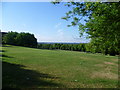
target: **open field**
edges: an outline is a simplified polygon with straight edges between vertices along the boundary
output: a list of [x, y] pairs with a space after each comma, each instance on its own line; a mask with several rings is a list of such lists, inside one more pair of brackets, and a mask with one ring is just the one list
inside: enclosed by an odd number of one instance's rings
[[72, 51], [52, 50], [45, 50], [30, 48], [14, 46], [5, 46], [7, 47], [3, 47], [0, 53], [2, 53], [3, 67], [3, 87], [18, 88], [50, 88], [54, 87], [57, 88], [61, 87], [70, 88], [116, 88], [118, 84], [118, 57], [116, 56], [107, 56], [99, 54], [95, 54], [87, 53]]

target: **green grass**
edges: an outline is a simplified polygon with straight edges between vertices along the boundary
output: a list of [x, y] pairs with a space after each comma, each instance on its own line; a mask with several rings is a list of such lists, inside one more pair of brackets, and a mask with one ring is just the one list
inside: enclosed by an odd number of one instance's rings
[[3, 47], [1, 53], [2, 51], [3, 58], [2, 56], [3, 64], [3, 87], [16, 88], [50, 88], [54, 87], [57, 88], [61, 87], [68, 88], [116, 88], [118, 84], [118, 57], [116, 56], [107, 56], [100, 54], [95, 54], [87, 53], [72, 51], [52, 50], [45, 50], [30, 48], [14, 46], [5, 46], [7, 47]]

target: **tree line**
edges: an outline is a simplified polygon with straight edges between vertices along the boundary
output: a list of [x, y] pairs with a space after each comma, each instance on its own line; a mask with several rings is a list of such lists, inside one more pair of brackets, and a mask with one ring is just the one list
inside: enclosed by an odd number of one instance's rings
[[85, 51], [85, 43], [77, 44], [66, 44], [56, 43], [54, 44], [38, 44], [38, 48], [41, 49], [49, 49], [54, 50], [52, 49], [65, 50], [78, 51]]
[[64, 44], [56, 43], [54, 44], [38, 44], [37, 48], [42, 49], [57, 50], [63, 50], [78, 51], [82, 52], [97, 53], [101, 53], [107, 55], [108, 54], [114, 56], [114, 55], [118, 55], [119, 53], [119, 51], [114, 51], [116, 50], [109, 48], [112, 46], [105, 47], [104, 49], [100, 47], [99, 43], [98, 45], [93, 45], [93, 43], [87, 43], [73, 44]]
[[62, 43], [48, 44], [39, 44], [38, 45], [37, 40], [34, 35], [34, 34], [27, 33], [23, 32], [19, 33], [18, 32], [14, 32], [10, 31], [12, 32], [5, 33], [2, 38], [2, 43], [5, 44], [14, 45], [28, 47], [36, 48], [41, 49], [59, 50], [64, 50], [77, 51], [86, 52], [97, 53], [101, 53], [107, 55], [107, 54], [115, 56], [113, 55], [119, 55], [119, 50], [118, 48], [113, 46], [112, 43], [108, 42], [107, 41], [107, 45], [105, 44], [106, 45], [101, 45], [102, 43], [100, 40], [92, 39], [90, 43], [86, 43], [74, 44], [62, 44], [64, 43], [60, 44]]
[[34, 34], [27, 33], [23, 32], [20, 33], [16, 32], [11, 32], [13, 31], [6, 33], [2, 38], [2, 43], [4, 44], [15, 45], [20, 46], [31, 47], [36, 48], [37, 46], [37, 40], [34, 35]]

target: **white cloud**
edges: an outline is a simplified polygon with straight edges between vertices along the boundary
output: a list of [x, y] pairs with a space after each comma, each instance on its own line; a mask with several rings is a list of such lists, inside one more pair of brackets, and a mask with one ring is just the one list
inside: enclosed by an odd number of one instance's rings
[[57, 32], [58, 39], [63, 40], [65, 38], [64, 35], [63, 29], [58, 29]]
[[55, 28], [59, 28], [60, 27], [62, 23], [61, 22], [57, 24], [56, 23]]
[[58, 32], [58, 34], [63, 35], [63, 29], [60, 29], [56, 32]]

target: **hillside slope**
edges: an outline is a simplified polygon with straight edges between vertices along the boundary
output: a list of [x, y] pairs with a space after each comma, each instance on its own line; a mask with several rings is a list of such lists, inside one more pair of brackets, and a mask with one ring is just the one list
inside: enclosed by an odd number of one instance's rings
[[3, 87], [16, 88], [49, 88], [53, 87], [60, 88], [58, 87], [77, 88], [116, 88], [118, 83], [118, 57], [114, 56], [107, 56], [99, 54], [94, 54], [79, 52], [72, 51], [52, 50], [45, 50], [30, 48], [14, 46], [5, 46], [7, 47], [3, 47], [1, 51], [2, 55], [3, 65]]

